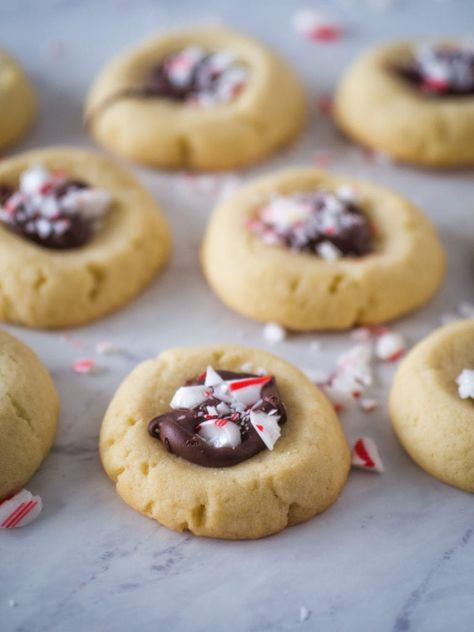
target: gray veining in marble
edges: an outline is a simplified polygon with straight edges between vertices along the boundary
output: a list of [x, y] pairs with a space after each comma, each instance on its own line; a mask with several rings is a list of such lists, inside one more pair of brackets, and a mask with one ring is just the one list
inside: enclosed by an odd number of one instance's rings
[[[5, 632], [73, 632], [87, 630], [204, 632], [226, 630], [244, 632], [307, 630], [401, 632], [474, 631], [474, 508], [471, 496], [436, 482], [413, 464], [398, 444], [389, 424], [385, 405], [369, 416], [357, 411], [342, 418], [349, 440], [366, 433], [377, 440], [387, 471], [379, 476], [354, 471], [337, 505], [319, 518], [265, 540], [253, 542], [219, 542], [174, 533], [133, 512], [115, 494], [100, 465], [96, 448], [101, 417], [117, 384], [138, 361], [176, 344], [234, 341], [266, 347], [259, 325], [232, 315], [208, 290], [197, 266], [197, 249], [213, 199], [214, 179], [201, 178], [186, 186], [181, 177], [133, 168], [164, 207], [175, 232], [175, 252], [169, 268], [139, 299], [108, 319], [65, 335], [7, 328], [34, 347], [52, 371], [62, 398], [61, 425], [52, 453], [28, 487], [43, 497], [45, 510], [32, 527], [0, 534], [0, 631]], [[291, 15], [302, 3], [282, 0], [238, 1], [68, 0], [3, 0], [0, 6], [1, 44], [18, 56], [32, 75], [40, 91], [42, 109], [39, 124], [20, 148], [54, 144], [92, 145], [80, 126], [83, 96], [99, 65], [123, 47], [169, 25], [220, 19], [268, 40], [296, 65], [308, 88], [308, 103], [331, 91], [345, 64], [365, 45], [391, 37], [473, 31], [474, 11], [473, 1], [398, 0], [389, 11], [376, 10], [376, 0], [322, 2], [347, 24], [347, 37], [338, 44], [320, 46], [303, 41], [290, 27]], [[473, 299], [474, 194], [472, 172], [433, 172], [367, 161], [312, 108], [312, 122], [304, 137], [292, 148], [242, 175], [243, 179], [286, 164], [308, 164], [322, 154], [330, 156], [333, 170], [375, 180], [400, 190], [425, 210], [438, 226], [450, 259], [446, 285], [428, 307], [398, 322], [396, 328], [413, 343], [439, 324], [440, 315], [453, 311], [460, 300]], [[305, 368], [327, 368], [349, 343], [348, 335], [296, 335], [272, 350]], [[128, 354], [97, 358], [103, 370], [94, 376], [77, 376], [70, 370], [73, 359], [94, 355], [95, 344], [106, 338], [124, 346]], [[377, 393], [384, 400], [394, 367], [383, 367]], [[310, 352], [309, 341], [320, 340], [321, 352]], [[300, 621], [301, 606], [312, 612], [307, 620]], [[232, 184], [232, 177], [221, 177], [218, 185]]]

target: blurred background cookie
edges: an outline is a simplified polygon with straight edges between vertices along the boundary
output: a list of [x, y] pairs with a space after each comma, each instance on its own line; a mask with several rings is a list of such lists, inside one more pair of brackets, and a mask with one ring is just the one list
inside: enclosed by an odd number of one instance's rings
[[21, 67], [7, 52], [0, 50], [0, 149], [10, 145], [21, 138], [31, 126], [37, 110], [37, 101], [35, 91], [29, 79]]
[[0, 331], [0, 494], [0, 501], [18, 492], [30, 479], [48, 453], [53, 442], [56, 429], [59, 410], [59, 399], [50, 375], [34, 352], [24, 344], [4, 331]]
[[409, 41], [380, 45], [363, 54], [353, 62], [340, 82], [335, 98], [335, 118], [342, 130], [357, 141], [373, 149], [381, 151], [398, 160], [419, 165], [455, 167], [474, 164], [474, 45], [455, 40], [445, 41], [440, 39], [427, 41]]
[[260, 321], [272, 321], [296, 330], [345, 329], [359, 323], [375, 324], [393, 319], [424, 304], [439, 287], [444, 275], [444, 254], [433, 227], [418, 209], [396, 193], [372, 184], [311, 169], [296, 169], [278, 172], [255, 181], [229, 197], [215, 209], [207, 227], [201, 251], [202, 265], [207, 281], [222, 301], [237, 312]]
[[223, 27], [201, 27], [160, 35], [143, 43], [112, 60], [99, 74], [88, 96], [85, 112], [86, 123], [91, 133], [98, 142], [118, 154], [137, 162], [155, 167], [209, 170], [231, 169], [256, 162], [290, 141], [300, 132], [304, 119], [304, 100], [303, 89], [293, 72], [280, 57], [252, 38]]
[[415, 347], [402, 362], [396, 374], [390, 396], [390, 413], [393, 426], [401, 442], [414, 461], [428, 473], [444, 482], [469, 492], [474, 493], [474, 319], [466, 319], [446, 326], [433, 332]]
[[0, 163], [0, 319], [36, 327], [52, 328], [83, 324], [113, 311], [134, 297], [153, 277], [167, 260], [170, 249], [170, 236], [168, 226], [153, 199], [133, 177], [106, 158], [93, 153], [69, 148], [51, 148], [24, 153]]

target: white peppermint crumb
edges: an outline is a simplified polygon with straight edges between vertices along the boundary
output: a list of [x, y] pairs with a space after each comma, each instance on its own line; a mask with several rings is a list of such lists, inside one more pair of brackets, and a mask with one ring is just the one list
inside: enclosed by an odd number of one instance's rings
[[360, 408], [365, 412], [370, 412], [374, 410], [378, 407], [379, 404], [378, 400], [370, 398], [362, 398], [359, 403], [360, 404]]
[[305, 607], [303, 605], [300, 609], [300, 622], [302, 622], [307, 621], [310, 617], [312, 612]]
[[453, 313], [446, 313], [442, 315], [441, 314], [440, 321], [442, 325], [447, 325], [455, 322], [459, 320], [460, 320], [460, 318], [457, 314]]
[[342, 255], [341, 251], [333, 244], [328, 241], [322, 241], [317, 247], [317, 254], [323, 259], [327, 261], [333, 261], [339, 259]]
[[251, 373], [253, 369], [253, 364], [250, 362], [245, 362], [240, 366], [240, 370], [243, 372], [246, 372]]
[[12, 608], [12, 607], [16, 607], [17, 606], [17, 602], [15, 600], [11, 599], [8, 602], [8, 606]]
[[314, 341], [310, 343], [309, 348], [310, 352], [314, 353], [318, 353], [321, 349], [322, 344], [318, 341]]
[[383, 360], [393, 360], [398, 358], [402, 354], [406, 347], [404, 339], [400, 334], [389, 332], [384, 334], [383, 334], [377, 339], [375, 347], [375, 353], [377, 358]]
[[464, 369], [458, 376], [456, 379], [456, 382], [458, 386], [458, 390], [459, 396], [463, 399], [474, 398], [474, 370]]
[[266, 375], [268, 375], [268, 371], [262, 367], [258, 367], [260, 368], [257, 368], [256, 373], [261, 376]]
[[474, 303], [470, 303], [466, 301], [462, 301], [458, 306], [458, 311], [460, 315], [464, 318], [474, 318]]
[[101, 355], [111, 355], [120, 354], [124, 351], [122, 347], [112, 342], [108, 341], [104, 341], [97, 343], [96, 348], [97, 353]]
[[285, 329], [279, 324], [270, 322], [265, 325], [263, 329], [263, 336], [266, 341], [271, 344], [275, 344], [280, 343], [287, 337], [287, 333]]
[[302, 368], [303, 373], [315, 384], [323, 384], [328, 382], [331, 374], [331, 372], [318, 369]]

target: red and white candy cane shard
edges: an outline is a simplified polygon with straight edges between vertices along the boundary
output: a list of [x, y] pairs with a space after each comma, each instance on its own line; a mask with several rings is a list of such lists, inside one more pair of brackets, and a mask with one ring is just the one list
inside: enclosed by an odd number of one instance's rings
[[295, 15], [293, 20], [295, 29], [308, 39], [312, 41], [325, 42], [331, 42], [339, 40], [343, 34], [342, 28], [335, 21], [312, 9], [300, 9]]
[[219, 374], [214, 370], [212, 366], [208, 366], [206, 371], [205, 378], [205, 386], [213, 386], [217, 384], [219, 384], [224, 381], [223, 380]]
[[34, 496], [28, 491], [23, 489], [12, 497], [7, 499], [0, 503], [0, 528], [8, 529], [25, 526], [37, 518], [41, 512], [42, 508], [42, 499], [38, 496]]
[[178, 388], [173, 397], [170, 404], [172, 409], [181, 409], [179, 408], [191, 409], [199, 405], [209, 398], [210, 394], [209, 387], [202, 385], [194, 385], [190, 386], [185, 386]]
[[362, 398], [359, 403], [361, 409], [365, 412], [371, 412], [377, 408], [379, 404], [379, 403], [376, 399], [368, 398]]
[[223, 448], [225, 447], [234, 448], [241, 444], [241, 435], [239, 426], [235, 423], [226, 419], [203, 421], [199, 426], [198, 433], [206, 442], [216, 448]]
[[250, 421], [253, 426], [264, 443], [269, 450], [272, 450], [281, 433], [280, 427], [278, 423], [280, 416], [275, 414], [271, 415], [258, 411], [250, 411]]
[[78, 374], [90, 374], [95, 372], [97, 368], [97, 362], [93, 359], [80, 359], [73, 362], [73, 371]]
[[352, 466], [363, 470], [381, 473], [384, 471], [384, 467], [374, 440], [369, 437], [361, 437], [355, 442], [352, 453]]
[[385, 360], [391, 362], [398, 360], [403, 354], [406, 348], [406, 344], [404, 339], [400, 334], [393, 332], [387, 332], [379, 336], [376, 342], [375, 348], [375, 352], [378, 359]]
[[265, 375], [260, 377], [240, 379], [241, 380], [233, 380], [229, 382], [229, 390], [233, 398], [246, 406], [252, 405], [259, 401], [262, 387], [272, 379], [272, 376]]

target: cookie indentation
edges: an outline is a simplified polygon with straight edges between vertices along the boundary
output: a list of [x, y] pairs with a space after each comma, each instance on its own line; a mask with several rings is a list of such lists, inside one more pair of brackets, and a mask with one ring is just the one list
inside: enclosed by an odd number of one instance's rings
[[7, 184], [0, 186], [0, 220], [8, 229], [26, 239], [48, 249], [63, 250], [78, 248], [86, 244], [100, 227], [101, 221], [111, 202], [111, 196], [107, 191], [89, 186], [85, 181], [68, 178], [62, 171], [50, 171], [40, 165], [33, 165], [21, 174], [18, 190]]
[[247, 229], [257, 235], [267, 245], [282, 246], [298, 251], [314, 254], [326, 260], [334, 260], [343, 257], [360, 257], [371, 253], [374, 249], [374, 228], [369, 219], [360, 207], [354, 192], [349, 193], [342, 187], [338, 192], [320, 191], [295, 193], [291, 195], [276, 195], [258, 212], [257, 216], [247, 221]]
[[210, 365], [203, 374], [189, 381], [176, 392], [171, 402], [172, 411], [163, 414], [151, 420], [148, 426], [148, 432], [152, 437], [160, 439], [168, 451], [189, 461], [205, 467], [226, 467], [235, 465], [255, 455], [266, 448], [272, 450], [280, 435], [280, 425], [286, 421], [286, 412], [273, 377], [227, 371], [215, 371]]
[[434, 97], [451, 96], [474, 96], [474, 48], [463, 47], [446, 44], [424, 45], [419, 47], [410, 61], [396, 66], [396, 72], [405, 80], [413, 85], [425, 95]]

